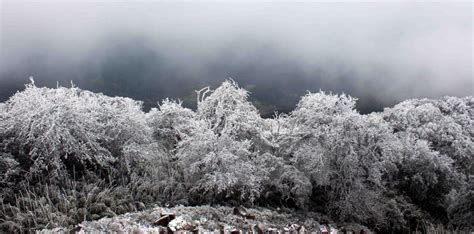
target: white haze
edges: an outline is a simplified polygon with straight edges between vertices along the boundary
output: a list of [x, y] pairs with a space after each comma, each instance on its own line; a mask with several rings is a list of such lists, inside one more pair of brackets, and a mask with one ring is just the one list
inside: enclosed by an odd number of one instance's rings
[[[373, 93], [376, 98], [384, 100], [398, 100], [413, 97], [436, 97], [444, 95], [464, 96], [473, 94], [472, 2], [442, 3], [423, 2], [359, 3], [354, 2], [338, 3], [196, 3], [146, 2], [128, 3], [106, 2], [36, 2], [2, 1], [1, 6], [1, 41], [0, 80], [27, 78], [2, 75], [12, 71], [26, 69], [23, 61], [33, 54], [47, 54], [49, 66], [73, 66], [93, 57], [97, 49], [106, 44], [113, 44], [115, 38], [121, 35], [132, 35], [144, 38], [153, 45], [153, 49], [166, 54], [167, 59], [173, 63], [181, 64], [186, 74], [203, 72], [209, 69], [209, 61], [215, 60], [220, 51], [236, 46], [238, 52], [230, 54], [233, 64], [250, 60], [253, 48], [268, 46], [276, 51], [276, 56], [297, 64], [302, 73], [313, 74], [317, 70], [321, 79], [339, 86], [341, 74], [349, 75], [351, 86], [355, 89]], [[272, 81], [272, 77], [258, 77], [258, 79]], [[228, 77], [217, 77], [214, 79], [224, 79]]]

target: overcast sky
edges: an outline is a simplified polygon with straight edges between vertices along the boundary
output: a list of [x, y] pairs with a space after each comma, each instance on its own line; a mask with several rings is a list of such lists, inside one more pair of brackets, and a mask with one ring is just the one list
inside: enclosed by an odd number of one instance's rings
[[[243, 2], [211, 3], [129, 2], [96, 1], [78, 2], [38, 1], [34, 2], [14, 1], [1, 1], [1, 30], [0, 85], [3, 99], [15, 91], [19, 84], [27, 83], [29, 74], [46, 85], [75, 80], [87, 88], [113, 95], [125, 95], [146, 101], [171, 95], [186, 96], [198, 85], [214, 85], [230, 76], [255, 93], [256, 100], [273, 105], [289, 105], [307, 89], [314, 91], [323, 90], [348, 93], [359, 97], [369, 110], [371, 105], [390, 105], [405, 98], [473, 95], [473, 34], [472, 3], [468, 1], [451, 3], [406, 2], [363, 3], [359, 2], [319, 3], [259, 3]], [[143, 84], [135, 86], [128, 85], [133, 79]]]

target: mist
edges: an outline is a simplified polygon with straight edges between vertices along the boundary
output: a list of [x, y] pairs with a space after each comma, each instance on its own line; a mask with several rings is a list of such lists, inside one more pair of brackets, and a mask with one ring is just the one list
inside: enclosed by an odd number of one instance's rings
[[139, 2], [133, 3], [107, 2], [67, 2], [43, 1], [37, 2], [1, 1], [0, 101], [4, 101], [28, 82], [28, 77], [33, 76], [38, 86], [69, 86], [71, 81], [81, 88], [114, 96], [125, 96], [144, 101], [145, 108], [155, 107], [157, 102], [166, 97], [181, 99], [187, 107], [195, 107], [195, 90], [205, 86], [215, 87], [229, 76], [251, 92], [251, 99], [264, 115], [272, 112], [292, 110], [301, 95], [309, 91], [315, 92], [321, 90], [348, 94], [359, 98], [358, 109], [363, 113], [381, 110], [402, 100], [412, 98], [473, 95], [474, 88], [473, 77], [472, 2], [442, 3], [423, 2], [347, 3], [203, 3]]

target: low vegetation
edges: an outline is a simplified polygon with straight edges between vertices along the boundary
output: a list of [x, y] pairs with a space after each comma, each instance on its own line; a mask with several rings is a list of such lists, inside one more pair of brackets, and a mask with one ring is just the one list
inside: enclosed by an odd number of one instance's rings
[[309, 93], [302, 97], [295, 110], [287, 114], [277, 114], [271, 119], [261, 118], [257, 110], [248, 100], [248, 92], [241, 88], [232, 80], [228, 80], [215, 90], [207, 88], [197, 91], [197, 107], [195, 111], [183, 107], [179, 101], [165, 99], [155, 108], [146, 113], [141, 109], [141, 103], [128, 98], [110, 97], [73, 87], [41, 88], [31, 84], [0, 105], [0, 223], [4, 231], [28, 231], [72, 225], [84, 221], [114, 216], [156, 205], [238, 205], [293, 209], [299, 212], [317, 212], [329, 215], [332, 220], [359, 223], [381, 232], [402, 232], [417, 229], [421, 226], [442, 226], [451, 230], [470, 230], [474, 222], [474, 158], [474, 97], [446, 97], [439, 100], [419, 99], [407, 100], [380, 113], [361, 115], [355, 109], [356, 98], [328, 93]]

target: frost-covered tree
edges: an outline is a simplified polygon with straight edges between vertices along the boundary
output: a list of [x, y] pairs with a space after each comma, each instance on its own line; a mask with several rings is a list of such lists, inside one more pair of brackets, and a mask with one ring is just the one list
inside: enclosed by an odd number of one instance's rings
[[249, 92], [239, 87], [237, 83], [232, 80], [226, 80], [215, 90], [210, 90], [208, 87], [197, 91], [197, 117], [207, 123], [214, 133], [219, 135], [226, 134], [240, 140], [251, 139], [256, 142], [262, 140], [261, 134], [263, 125], [263, 122], [257, 110], [248, 99]]
[[462, 177], [452, 166], [453, 160], [446, 156], [430, 149], [428, 143], [424, 140], [410, 138], [406, 138], [400, 140], [397, 144], [392, 146], [396, 151], [397, 157], [393, 159], [394, 166], [395, 171], [391, 171], [388, 180], [388, 186], [391, 190], [396, 192], [401, 196], [409, 197], [412, 202], [421, 208], [428, 211], [439, 219], [446, 217], [446, 210], [449, 204], [448, 195], [461, 184]]
[[300, 165], [300, 169], [309, 173], [310, 178], [316, 176], [316, 172], [324, 177], [323, 173], [319, 173], [324, 165], [323, 159], [324, 153], [322, 152], [325, 148], [324, 141], [328, 140], [337, 141], [340, 137], [338, 134], [344, 120], [358, 115], [354, 109], [356, 99], [346, 95], [339, 95], [325, 94], [324, 92], [310, 93], [302, 97], [296, 108], [286, 120], [286, 133], [281, 139], [281, 144], [287, 152], [296, 165]]
[[271, 154], [267, 152], [257, 157], [256, 164], [265, 171], [266, 178], [264, 178], [264, 189], [261, 198], [263, 204], [269, 204], [281, 206], [299, 207], [300, 208], [307, 209], [310, 196], [312, 192], [312, 186], [311, 182], [305, 174], [282, 158]]
[[147, 121], [153, 131], [153, 137], [161, 143], [166, 149], [171, 150], [175, 149], [177, 143], [192, 132], [200, 130], [195, 128], [196, 116], [195, 112], [182, 106], [182, 102], [166, 99], [159, 105], [159, 109], [153, 108], [147, 115]]
[[214, 91], [207, 88], [198, 91], [198, 101], [197, 118], [205, 129], [186, 139], [180, 145], [184, 146], [179, 152], [183, 155], [179, 158], [189, 158], [192, 163], [190, 178], [200, 181], [191, 183], [200, 185], [191, 191], [211, 193], [211, 197], [218, 195], [233, 196], [239, 195], [241, 201], [246, 200], [251, 202], [257, 198], [277, 200], [279, 204], [304, 207], [308, 202], [312, 187], [310, 182], [306, 175], [279, 154], [278, 140], [285, 134], [283, 128], [279, 129], [278, 125], [285, 125], [283, 118], [276, 121], [262, 119], [253, 105], [247, 100], [248, 92], [241, 88], [232, 80], [227, 80]]
[[405, 101], [393, 107], [384, 110], [384, 119], [390, 123], [394, 130], [394, 132], [402, 138], [413, 137], [426, 140], [430, 143], [430, 147], [435, 150], [450, 157], [454, 160], [456, 167], [465, 174], [472, 174], [474, 171], [474, 97], [457, 98], [455, 97], [446, 97], [440, 100], [420, 99], [421, 100], [414, 99]]
[[197, 91], [197, 111], [185, 108], [180, 101], [164, 100], [146, 114], [141, 109], [141, 103], [128, 98], [110, 97], [74, 88], [39, 88], [31, 84], [0, 105], [0, 187], [13, 187], [21, 180], [46, 178], [56, 183], [66, 176], [96, 176], [113, 180], [127, 178], [126, 183], [144, 179], [146, 188], [152, 187], [149, 202], [202, 204], [207, 203], [283, 206], [329, 213], [333, 220], [359, 222], [381, 230], [409, 231], [405, 227], [424, 220], [449, 223], [457, 227], [467, 227], [472, 224], [472, 203], [473, 171], [474, 97], [412, 100], [405, 101], [380, 113], [361, 115], [355, 109], [356, 98], [343, 94], [309, 93], [302, 97], [295, 110], [288, 114], [279, 114], [270, 119], [262, 119], [257, 110], [248, 99], [249, 93], [232, 80], [227, 80], [214, 90], [207, 88]]
[[247, 204], [251, 204], [255, 199], [259, 197], [262, 189], [262, 181], [264, 181], [266, 176], [264, 171], [260, 167], [254, 163], [254, 159], [255, 155], [250, 151], [251, 142], [247, 140], [239, 142], [226, 134], [218, 136], [211, 131], [204, 132], [196, 133], [182, 141], [178, 149], [177, 154], [183, 165], [185, 180], [189, 187], [191, 195], [195, 198], [202, 201], [216, 202], [228, 200], [233, 200]]
[[251, 203], [260, 196], [263, 187], [262, 182], [266, 177], [266, 172], [254, 160], [258, 156], [254, 150], [254, 143], [259, 144], [262, 138], [261, 136], [262, 120], [256, 108], [247, 100], [249, 92], [238, 87], [237, 83], [231, 80], [226, 80], [214, 91], [207, 88], [197, 91], [198, 105], [195, 125], [200, 127], [182, 141], [177, 152], [180, 158], [189, 167], [185, 173], [186, 179], [192, 186], [190, 191], [194, 194], [203, 194], [205, 199], [228, 198], [243, 202]]
[[169, 200], [186, 199], [188, 195], [185, 187], [184, 172], [189, 165], [184, 164], [183, 158], [179, 158], [177, 154], [181, 142], [185, 140], [193, 134], [201, 132], [205, 129], [203, 124], [197, 121], [195, 112], [182, 106], [182, 102], [166, 99], [159, 104], [159, 108], [152, 108], [147, 115], [147, 123], [152, 130], [152, 136], [154, 140], [151, 144], [140, 146], [142, 147], [136, 154], [146, 154], [150, 162], [155, 178], [155, 183], [161, 187], [164, 198]]
[[467, 183], [458, 191], [454, 193], [452, 197], [452, 201], [449, 205], [448, 210], [449, 224], [454, 226], [462, 230], [470, 230], [474, 225], [474, 176], [471, 175], [469, 178]]
[[24, 91], [18, 92], [4, 104], [0, 118], [0, 138], [5, 151], [12, 155], [22, 168], [27, 171], [27, 178], [54, 180], [58, 179], [64, 171], [83, 173], [88, 172], [108, 174], [110, 170], [122, 162], [117, 160], [122, 156], [122, 150], [124, 146], [132, 142], [141, 142], [147, 135], [144, 114], [141, 110], [141, 103], [128, 98], [114, 97], [109, 97], [76, 88], [65, 88], [61, 87], [54, 89], [37, 87], [29, 83]]
[[[421, 99], [407, 100], [391, 108], [385, 109], [383, 113], [385, 120], [392, 126], [394, 134], [400, 139], [401, 145], [395, 150], [403, 156], [398, 157], [396, 178], [392, 182], [402, 194], [410, 197], [417, 206], [427, 211], [434, 217], [445, 222], [448, 218], [459, 217], [470, 217], [472, 212], [464, 209], [454, 208], [459, 204], [457, 200], [463, 198], [459, 195], [462, 191], [466, 191], [469, 184], [466, 180], [473, 175], [474, 169], [474, 101], [473, 97], [458, 98], [454, 97], [446, 97], [439, 100]], [[457, 198], [453, 199], [451, 194], [457, 194]], [[458, 225], [467, 225], [461, 220]], [[451, 219], [451, 223], [456, 224], [456, 220]], [[453, 213], [448, 217], [449, 212]]]
[[287, 138], [283, 142], [287, 149], [287, 153], [292, 163], [309, 177], [316, 189], [316, 193], [326, 197], [328, 210], [335, 217], [345, 220], [356, 220], [360, 222], [366, 222], [383, 223], [385, 218], [385, 206], [383, 199], [384, 186], [382, 180], [385, 164], [390, 155], [388, 148], [391, 138], [391, 133], [388, 126], [381, 117], [374, 115], [365, 116], [358, 114], [355, 110], [355, 99], [346, 95], [334, 95], [321, 92], [314, 94], [310, 93], [303, 97], [289, 117], [288, 124], [290, 130]]
[[258, 128], [258, 123], [261, 119], [256, 110], [246, 99], [248, 94], [233, 82], [227, 81], [208, 96], [204, 96], [209, 93], [203, 90], [197, 93], [199, 100], [197, 113], [181, 106], [181, 103], [166, 100], [159, 106], [159, 110], [155, 109], [148, 114], [148, 121], [153, 131], [153, 136], [165, 149], [168, 155], [164, 160], [167, 169], [175, 172], [169, 174], [172, 179], [178, 181], [184, 185], [192, 200], [199, 202], [209, 202], [236, 201], [249, 204], [259, 197], [262, 187], [262, 182], [265, 178], [264, 172], [254, 162], [256, 154], [251, 149], [252, 143], [249, 139]]

